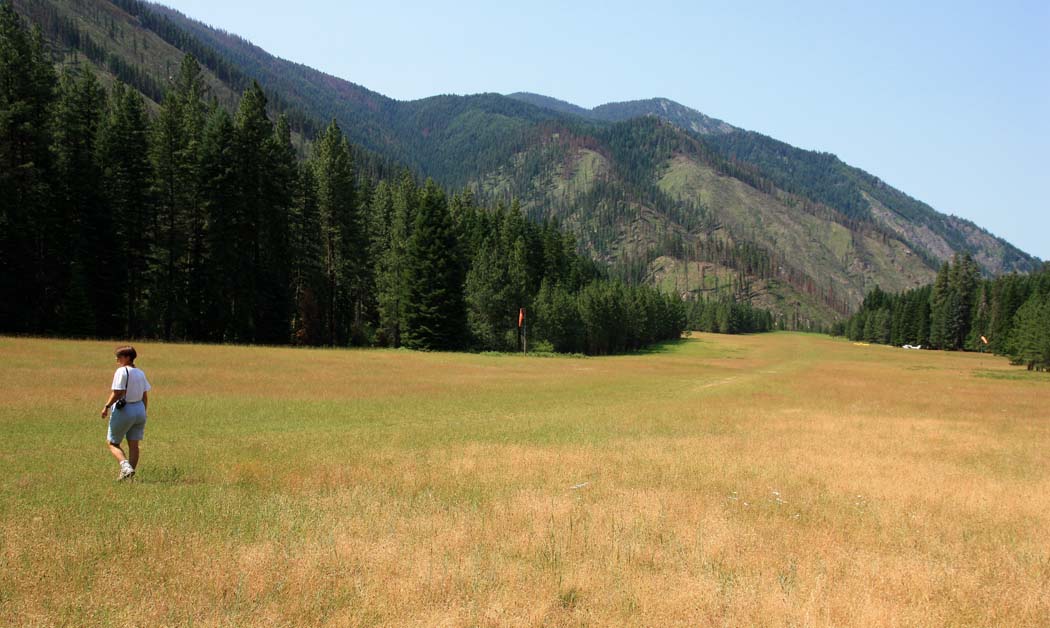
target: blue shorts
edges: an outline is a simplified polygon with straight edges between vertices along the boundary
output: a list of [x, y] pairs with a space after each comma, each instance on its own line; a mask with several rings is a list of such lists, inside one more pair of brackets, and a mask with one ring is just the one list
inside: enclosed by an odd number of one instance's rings
[[119, 446], [125, 437], [130, 441], [138, 441], [143, 439], [146, 422], [146, 409], [142, 401], [127, 403], [123, 409], [112, 408], [107, 438], [108, 442]]

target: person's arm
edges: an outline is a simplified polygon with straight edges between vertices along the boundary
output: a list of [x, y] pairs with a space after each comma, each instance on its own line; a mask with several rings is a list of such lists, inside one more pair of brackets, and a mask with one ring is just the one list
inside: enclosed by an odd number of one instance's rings
[[148, 412], [148, 391], [144, 391], [143, 393], [142, 400], [144, 408], [145, 411]]
[[109, 412], [109, 408], [119, 399], [124, 397], [126, 394], [126, 390], [111, 390], [110, 395], [101, 413], [101, 418], [106, 418]]
[[128, 373], [126, 369], [122, 368], [118, 368], [115, 373], [109, 397], [101, 413], [101, 418], [106, 418], [109, 412], [109, 409], [115, 401], [126, 396], [126, 391], [128, 384]]

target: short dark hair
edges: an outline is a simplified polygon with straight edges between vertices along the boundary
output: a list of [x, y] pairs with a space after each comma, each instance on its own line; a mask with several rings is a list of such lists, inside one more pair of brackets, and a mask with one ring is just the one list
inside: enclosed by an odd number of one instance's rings
[[119, 347], [115, 351], [115, 355], [118, 357], [129, 357], [133, 364], [137, 356], [137, 352], [133, 346], [128, 345]]

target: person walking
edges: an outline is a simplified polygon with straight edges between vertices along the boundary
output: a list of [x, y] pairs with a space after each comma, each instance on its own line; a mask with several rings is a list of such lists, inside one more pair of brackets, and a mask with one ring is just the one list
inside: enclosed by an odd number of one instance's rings
[[[148, 396], [151, 387], [143, 371], [135, 366], [136, 350], [131, 346], [123, 346], [116, 349], [115, 354], [118, 366], [115, 372], [109, 397], [101, 413], [103, 420], [109, 416], [109, 424], [107, 438], [107, 446], [120, 465], [118, 482], [135, 476], [140, 454], [139, 443], [143, 439], [147, 416]], [[128, 453], [127, 458], [120, 445], [126, 436], [128, 443]]]

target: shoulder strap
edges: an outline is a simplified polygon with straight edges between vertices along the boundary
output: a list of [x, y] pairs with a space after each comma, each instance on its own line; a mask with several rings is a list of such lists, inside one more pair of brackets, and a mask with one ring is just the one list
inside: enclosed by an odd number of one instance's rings
[[125, 393], [125, 398], [126, 400], [130, 385], [130, 372], [129, 367], [125, 367], [126, 372]]

